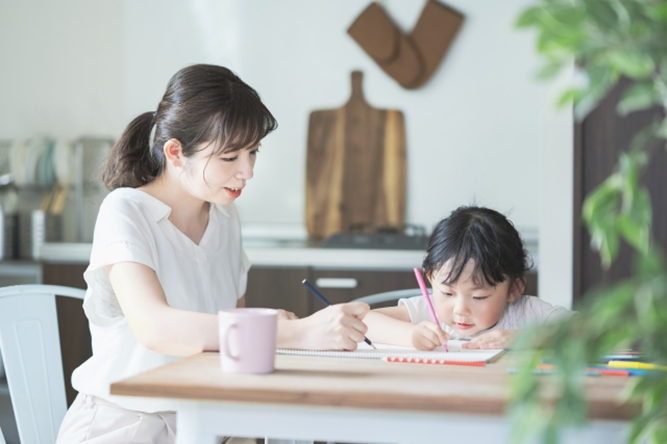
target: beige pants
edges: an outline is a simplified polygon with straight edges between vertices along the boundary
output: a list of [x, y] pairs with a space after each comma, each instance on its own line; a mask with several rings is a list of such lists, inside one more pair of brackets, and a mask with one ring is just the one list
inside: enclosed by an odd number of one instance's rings
[[[79, 394], [65, 416], [59, 432], [56, 444], [174, 444], [176, 437], [176, 412], [167, 412], [147, 413], [129, 410], [97, 397]], [[226, 437], [218, 439], [220, 444], [256, 444], [255, 439]]]

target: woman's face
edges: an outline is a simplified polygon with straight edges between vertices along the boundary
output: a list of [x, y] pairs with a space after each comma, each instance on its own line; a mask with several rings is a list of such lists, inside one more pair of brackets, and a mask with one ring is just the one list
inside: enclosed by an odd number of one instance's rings
[[514, 288], [510, 289], [509, 278], [494, 286], [487, 284], [478, 285], [473, 282], [472, 273], [476, 264], [471, 258], [466, 265], [457, 282], [453, 283], [445, 283], [451, 269], [451, 262], [447, 262], [429, 278], [433, 291], [433, 301], [440, 321], [445, 323], [463, 336], [469, 337], [493, 327], [499, 320], [507, 304], [517, 299], [519, 295]]
[[219, 204], [228, 204], [236, 200], [241, 194], [246, 184], [253, 176], [253, 172], [259, 145], [250, 146], [237, 151], [211, 155], [215, 150], [214, 144], [204, 144], [202, 149], [187, 159], [186, 164], [179, 176], [181, 183], [192, 195], [204, 201]]

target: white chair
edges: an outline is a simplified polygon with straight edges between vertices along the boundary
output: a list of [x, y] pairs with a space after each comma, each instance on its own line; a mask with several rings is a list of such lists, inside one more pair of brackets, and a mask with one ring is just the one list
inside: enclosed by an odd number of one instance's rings
[[[67, 408], [56, 307], [55, 295], [83, 299], [85, 290], [61, 286], [41, 285], [18, 285], [0, 288], [0, 348], [3, 358], [8, 386], [20, 440], [24, 444], [53, 444], [56, 440], [59, 428], [66, 412]], [[4, 444], [4, 439], [0, 438], [0, 444]]]

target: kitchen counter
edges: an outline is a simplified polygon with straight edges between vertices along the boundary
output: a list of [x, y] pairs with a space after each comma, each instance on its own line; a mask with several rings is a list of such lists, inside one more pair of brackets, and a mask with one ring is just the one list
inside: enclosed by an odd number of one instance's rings
[[[296, 240], [244, 239], [244, 247], [252, 265], [256, 266], [277, 267], [305, 267], [335, 269], [357, 269], [408, 270], [421, 265], [426, 251], [416, 250], [367, 249], [320, 248], [318, 243]], [[52, 262], [87, 263], [89, 259], [92, 245], [87, 243], [45, 243], [42, 248], [40, 261]], [[534, 262], [535, 272], [538, 267], [536, 246], [527, 245], [528, 250]]]

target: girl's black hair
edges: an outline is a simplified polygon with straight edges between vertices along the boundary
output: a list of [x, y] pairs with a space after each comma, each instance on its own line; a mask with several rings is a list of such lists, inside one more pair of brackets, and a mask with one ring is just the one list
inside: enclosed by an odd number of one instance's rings
[[475, 266], [472, 275], [473, 282], [477, 285], [496, 285], [509, 278], [511, 284], [518, 279], [524, 279], [525, 273], [532, 267], [528, 263], [528, 257], [522, 239], [512, 223], [505, 216], [494, 210], [482, 207], [462, 206], [453, 211], [449, 216], [438, 223], [430, 238], [426, 256], [423, 262], [423, 268], [426, 275], [432, 277], [446, 262], [451, 261], [451, 267], [445, 282], [449, 284], [456, 283], [469, 260], [473, 258]]
[[135, 118], [127, 127], [111, 151], [103, 171], [103, 181], [110, 190], [121, 187], [137, 187], [147, 184], [162, 173], [166, 165], [163, 149], [165, 143], [171, 139], [177, 139], [181, 144], [183, 155], [190, 158], [202, 143], [214, 143], [215, 149], [214, 156], [223, 152], [233, 152], [256, 144], [278, 126], [276, 120], [262, 102], [257, 92], [228, 69], [214, 65], [199, 64], [186, 67], [175, 74], [169, 82], [165, 93], [155, 112], [146, 112]]

